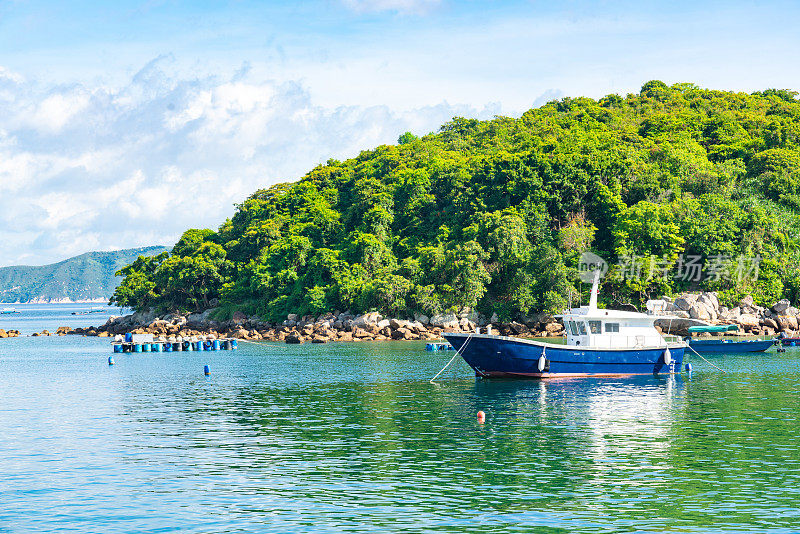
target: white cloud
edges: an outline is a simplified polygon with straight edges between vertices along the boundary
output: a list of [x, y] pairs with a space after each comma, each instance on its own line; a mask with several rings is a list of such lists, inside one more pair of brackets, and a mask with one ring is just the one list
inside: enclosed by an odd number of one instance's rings
[[400, 13], [405, 13], [422, 14], [441, 4], [441, 0], [342, 0], [345, 6], [357, 12], [369, 12], [392, 11]]
[[304, 85], [240, 73], [225, 77], [178, 78], [167, 74], [174, 60], [166, 56], [153, 61], [120, 86], [76, 84], [68, 86], [43, 86], [0, 68], [0, 243], [0, 265], [52, 262], [84, 251], [173, 243], [189, 227], [217, 227], [247, 195], [262, 187], [297, 178], [317, 164], [331, 158], [343, 159], [380, 144], [395, 142], [401, 132], [428, 133], [455, 115], [489, 117], [500, 111], [496, 106], [479, 110], [445, 103], [402, 111], [384, 106], [357, 106], [324, 107], [315, 103]]

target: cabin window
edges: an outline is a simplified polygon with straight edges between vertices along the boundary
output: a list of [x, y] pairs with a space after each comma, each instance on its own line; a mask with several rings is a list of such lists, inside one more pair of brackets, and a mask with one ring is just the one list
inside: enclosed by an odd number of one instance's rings
[[569, 326], [572, 334], [576, 336], [579, 335], [578, 328], [575, 322], [573, 321], [568, 321]]
[[589, 326], [589, 330], [591, 334], [600, 334], [601, 332], [601, 321], [588, 321]]
[[577, 322], [578, 328], [579, 326], [579, 331], [580, 335], [587, 335], [587, 332], [585, 322], [581, 321], [579, 322]]
[[619, 331], [619, 323], [605, 323], [605, 332], [610, 333], [618, 333]]

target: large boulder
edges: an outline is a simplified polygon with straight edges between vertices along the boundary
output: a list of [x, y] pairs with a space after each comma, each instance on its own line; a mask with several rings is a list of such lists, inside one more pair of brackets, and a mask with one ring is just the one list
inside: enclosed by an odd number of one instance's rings
[[753, 295], [747, 295], [747, 296], [740, 300], [739, 302], [739, 306], [740, 308], [749, 307], [753, 306], [754, 300], [752, 296]]
[[708, 321], [713, 320], [715, 315], [709, 307], [708, 305], [703, 302], [698, 301], [693, 304], [689, 310], [689, 314], [691, 318], [696, 319], [703, 321]]
[[800, 314], [800, 310], [798, 310], [798, 308], [790, 306], [784, 311], [784, 315], [789, 316], [796, 317]]
[[446, 314], [442, 315], [435, 315], [430, 318], [430, 324], [435, 327], [446, 329], [458, 329], [459, 325], [459, 319], [453, 314]]
[[368, 326], [376, 325], [384, 318], [377, 312], [372, 312], [358, 316], [352, 320], [352, 327], [364, 328]]
[[426, 325], [430, 324], [430, 318], [427, 316], [423, 314], [415, 314], [414, 316], [414, 320], [424, 325]]
[[689, 312], [696, 302], [697, 300], [697, 295], [693, 294], [684, 294], [675, 299], [674, 305], [680, 310]]
[[798, 330], [798, 322], [797, 317], [793, 316], [778, 316], [776, 320], [781, 330], [788, 331], [793, 331]]
[[788, 299], [781, 299], [772, 306], [771, 310], [778, 314], [782, 314], [792, 305]]
[[756, 315], [745, 313], [746, 314], [741, 314], [738, 318], [737, 322], [744, 327], [755, 328], [753, 327], [758, 327], [759, 323], [760, 323], [759, 319]]

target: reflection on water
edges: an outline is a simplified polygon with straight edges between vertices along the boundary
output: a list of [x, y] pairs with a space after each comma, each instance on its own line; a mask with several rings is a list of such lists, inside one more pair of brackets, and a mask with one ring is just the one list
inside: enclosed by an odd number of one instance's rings
[[[178, 529], [183, 532], [269, 531], [273, 532], [496, 531], [618, 531], [797, 530], [800, 463], [797, 416], [800, 387], [800, 348], [762, 357], [724, 356], [716, 362], [730, 371], [726, 376], [696, 361], [694, 376], [536, 381], [475, 380], [463, 363], [441, 384], [427, 382], [453, 354], [425, 353], [422, 342], [314, 345], [244, 344], [238, 352], [119, 355], [113, 368], [105, 363], [109, 348], [102, 340], [77, 338], [27, 338], [0, 344], [5, 380], [0, 383], [0, 423], [6, 432], [0, 443], [0, 529], [49, 532], [58, 527], [80, 531], [133, 532]], [[478, 409], [488, 413], [484, 426], [475, 421]], [[203, 364], [211, 365], [211, 378], [202, 376]]]

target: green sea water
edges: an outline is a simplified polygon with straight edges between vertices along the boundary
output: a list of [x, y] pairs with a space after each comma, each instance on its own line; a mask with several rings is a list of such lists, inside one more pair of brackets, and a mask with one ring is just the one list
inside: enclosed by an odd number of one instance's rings
[[[0, 532], [707, 532], [800, 532], [800, 348], [780, 354], [718, 356], [712, 361], [729, 372], [724, 374], [696, 359], [693, 376], [537, 381], [477, 381], [460, 361], [434, 385], [428, 381], [454, 353], [428, 353], [418, 341], [313, 345], [241, 344], [238, 352], [115, 354], [116, 364], [109, 367], [110, 344], [99, 338], [64, 337], [0, 339]], [[486, 424], [477, 424], [476, 411], [486, 411]], [[212, 369], [209, 378], [202, 375], [205, 363]]]

